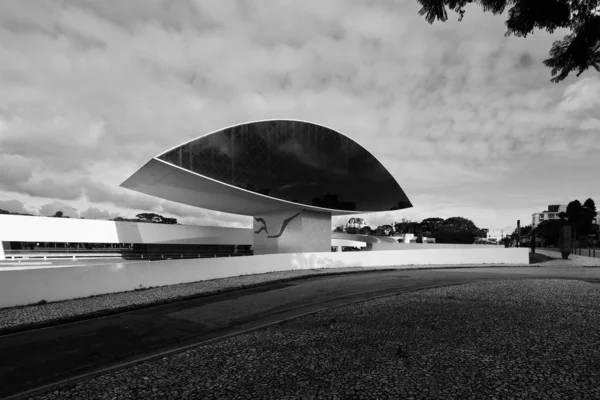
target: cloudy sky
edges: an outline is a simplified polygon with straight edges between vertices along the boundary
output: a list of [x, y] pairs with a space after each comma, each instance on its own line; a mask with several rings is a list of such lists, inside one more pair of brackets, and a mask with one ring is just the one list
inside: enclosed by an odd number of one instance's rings
[[564, 30], [551, 35], [541, 30], [526, 38], [504, 37], [504, 18], [484, 13], [471, 5], [461, 23], [453, 13], [447, 23], [428, 24], [418, 13], [417, 0], [375, 1], [256, 1], [62, 0], [24, 1], [0, 0], [0, 208], [49, 216], [59, 209], [69, 216], [102, 219], [151, 211], [178, 218], [183, 223], [250, 227], [251, 218], [182, 206], [119, 188], [121, 183], [153, 156], [180, 143], [225, 126], [266, 118], [294, 118], [322, 123], [357, 140], [379, 158], [406, 191], [415, 208], [364, 216], [371, 226], [407, 218], [464, 216], [491, 230], [514, 229], [517, 219], [530, 224], [531, 214], [545, 209], [547, 205], [591, 197], [600, 202], [600, 139], [600, 78], [593, 71], [552, 85], [550, 71], [543, 64], [553, 41], [564, 37]]

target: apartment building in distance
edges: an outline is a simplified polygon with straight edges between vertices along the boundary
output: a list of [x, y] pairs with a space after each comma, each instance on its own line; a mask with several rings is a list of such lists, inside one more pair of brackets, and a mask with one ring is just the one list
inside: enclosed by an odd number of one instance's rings
[[[558, 215], [562, 212], [566, 213], [567, 209], [567, 205], [549, 205], [548, 210], [540, 213], [536, 213], [532, 214], [532, 228], [536, 228], [540, 223], [546, 220], [556, 220], [560, 219]], [[594, 224], [599, 224], [600, 220], [600, 216], [595, 216], [592, 222]]]
[[536, 228], [540, 223], [546, 220], [550, 220], [559, 219], [559, 215], [562, 211], [566, 213], [567, 207], [566, 205], [548, 205], [547, 211], [543, 211], [539, 213], [532, 214], [532, 228]]

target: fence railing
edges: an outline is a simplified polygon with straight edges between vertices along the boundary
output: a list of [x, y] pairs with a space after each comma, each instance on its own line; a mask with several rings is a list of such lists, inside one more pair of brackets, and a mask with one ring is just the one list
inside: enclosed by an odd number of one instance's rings
[[[600, 257], [600, 247], [570, 247], [570, 254], [591, 257]], [[536, 249], [548, 250], [555, 252], [560, 253], [560, 248], [557, 246], [551, 247], [553, 246], [546, 246], [542, 247], [536, 247]]]

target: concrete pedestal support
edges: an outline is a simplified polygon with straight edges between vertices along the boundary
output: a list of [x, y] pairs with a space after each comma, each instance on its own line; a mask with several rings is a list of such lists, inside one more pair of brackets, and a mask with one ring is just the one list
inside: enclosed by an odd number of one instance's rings
[[295, 210], [291, 211], [277, 212], [254, 216], [253, 228], [254, 232], [254, 255], [285, 253], [316, 252], [331, 252], [331, 213], [302, 210]]

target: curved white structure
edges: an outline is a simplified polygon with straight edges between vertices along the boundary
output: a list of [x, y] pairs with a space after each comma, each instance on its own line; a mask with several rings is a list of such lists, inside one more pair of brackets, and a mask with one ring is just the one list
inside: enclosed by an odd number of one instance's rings
[[[300, 208], [298, 204], [288, 201], [275, 198], [233, 186], [168, 163], [157, 158], [153, 158], [129, 178], [121, 184], [122, 187], [160, 198], [192, 206], [223, 212], [245, 215], [260, 215], [265, 213], [296, 210]], [[302, 205], [302, 209], [320, 212], [329, 212], [333, 215], [355, 214], [357, 211], [335, 210], [318, 207]]]
[[236, 125], [204, 135], [163, 152], [154, 157], [120, 186], [146, 194], [189, 205], [224, 212], [254, 216], [254, 254], [309, 251], [330, 251], [330, 232], [331, 216], [369, 212], [387, 211], [412, 207], [409, 199], [393, 177], [373, 155], [353, 140], [330, 128], [301, 120], [263, 120]]

